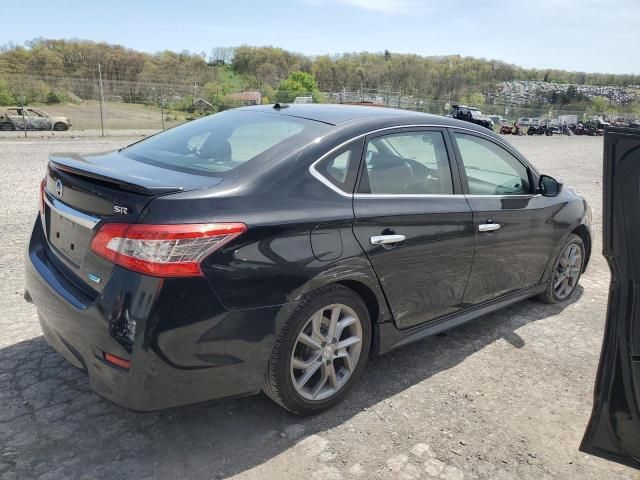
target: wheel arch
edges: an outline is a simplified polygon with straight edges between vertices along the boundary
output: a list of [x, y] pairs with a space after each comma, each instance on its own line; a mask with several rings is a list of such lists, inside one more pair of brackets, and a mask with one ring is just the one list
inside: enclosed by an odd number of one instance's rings
[[313, 294], [318, 291], [334, 285], [338, 285], [348, 288], [363, 301], [369, 315], [371, 326], [371, 352], [378, 355], [380, 351], [380, 340], [381, 331], [380, 324], [390, 322], [393, 324], [390, 311], [387, 304], [386, 299], [380, 290], [377, 294], [375, 288], [368, 284], [357, 279], [349, 278], [343, 278], [324, 283], [317, 283], [301, 292], [299, 298]]
[[350, 280], [341, 280], [336, 283], [344, 286], [352, 290], [362, 298], [367, 308], [370, 318], [372, 324], [377, 323], [380, 317], [380, 304], [375, 294], [370, 287], [365, 284], [355, 280]]
[[374, 291], [366, 284], [355, 280], [351, 280], [347, 279], [334, 282], [346, 287], [353, 291], [364, 301], [370, 317], [371, 325], [370, 336], [371, 334], [371, 354], [380, 355], [380, 336], [381, 334], [380, 323], [385, 321], [384, 314], [387, 310], [386, 304], [381, 306], [378, 298]]
[[585, 247], [585, 259], [583, 263], [583, 267], [582, 271], [584, 272], [586, 269], [590, 259], [592, 247], [592, 241], [591, 234], [588, 228], [584, 224], [580, 224], [570, 232], [579, 236], [583, 242]]

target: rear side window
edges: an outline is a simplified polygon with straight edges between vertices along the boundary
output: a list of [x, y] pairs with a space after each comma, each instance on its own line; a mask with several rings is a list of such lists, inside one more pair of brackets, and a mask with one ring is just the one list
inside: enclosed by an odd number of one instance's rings
[[246, 111], [227, 111], [179, 126], [128, 147], [120, 153], [135, 160], [189, 173], [217, 175], [232, 171], [247, 162], [291, 151], [302, 146], [326, 131], [327, 126], [319, 122], [283, 115]]
[[531, 190], [530, 185], [528, 170], [516, 157], [500, 146], [488, 140], [463, 133], [453, 132], [461, 155], [468, 184], [470, 194], [481, 195], [514, 195], [529, 194]]
[[359, 162], [361, 157], [363, 144], [364, 140], [361, 138], [352, 142], [346, 146], [339, 149], [324, 159], [316, 166], [316, 170], [321, 173], [324, 177], [341, 190], [349, 194], [353, 193]]

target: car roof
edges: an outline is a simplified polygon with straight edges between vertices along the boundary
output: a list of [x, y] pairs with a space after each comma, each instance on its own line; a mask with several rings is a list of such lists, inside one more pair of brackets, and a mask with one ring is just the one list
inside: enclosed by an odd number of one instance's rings
[[369, 106], [334, 104], [286, 104], [282, 103], [273, 105], [264, 105], [243, 107], [238, 110], [246, 110], [267, 112], [313, 120], [333, 125], [337, 125], [346, 122], [366, 117], [388, 115], [404, 115], [414, 113], [409, 111], [389, 108]]
[[307, 119], [316, 121], [336, 126], [345, 124], [354, 125], [361, 123], [370, 124], [374, 122], [386, 125], [394, 125], [398, 126], [407, 125], [426, 124], [442, 126], [459, 126], [463, 125], [467, 128], [476, 129], [474, 124], [442, 116], [392, 108], [354, 105], [330, 104], [285, 104], [280, 104], [280, 108], [275, 105], [262, 105], [242, 107], [237, 110], [271, 113]]

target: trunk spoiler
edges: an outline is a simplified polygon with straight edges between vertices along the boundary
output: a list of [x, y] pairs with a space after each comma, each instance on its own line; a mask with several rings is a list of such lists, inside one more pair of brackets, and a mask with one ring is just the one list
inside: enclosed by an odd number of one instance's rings
[[49, 157], [50, 166], [54, 168], [71, 174], [89, 178], [114, 185], [119, 189], [152, 196], [178, 192], [183, 191], [183, 187], [176, 185], [167, 185], [167, 183], [147, 176], [137, 175], [133, 172], [127, 172], [120, 170], [111, 168], [107, 165], [89, 162], [83, 157], [77, 154], [59, 154], [54, 156]]

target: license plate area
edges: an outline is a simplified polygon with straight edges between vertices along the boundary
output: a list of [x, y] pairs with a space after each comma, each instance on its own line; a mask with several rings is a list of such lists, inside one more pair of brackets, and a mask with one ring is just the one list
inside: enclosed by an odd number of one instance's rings
[[78, 224], [54, 211], [48, 208], [49, 222], [48, 237], [50, 244], [70, 262], [78, 268], [81, 266], [88, 247], [91, 236], [91, 230], [83, 226]]

